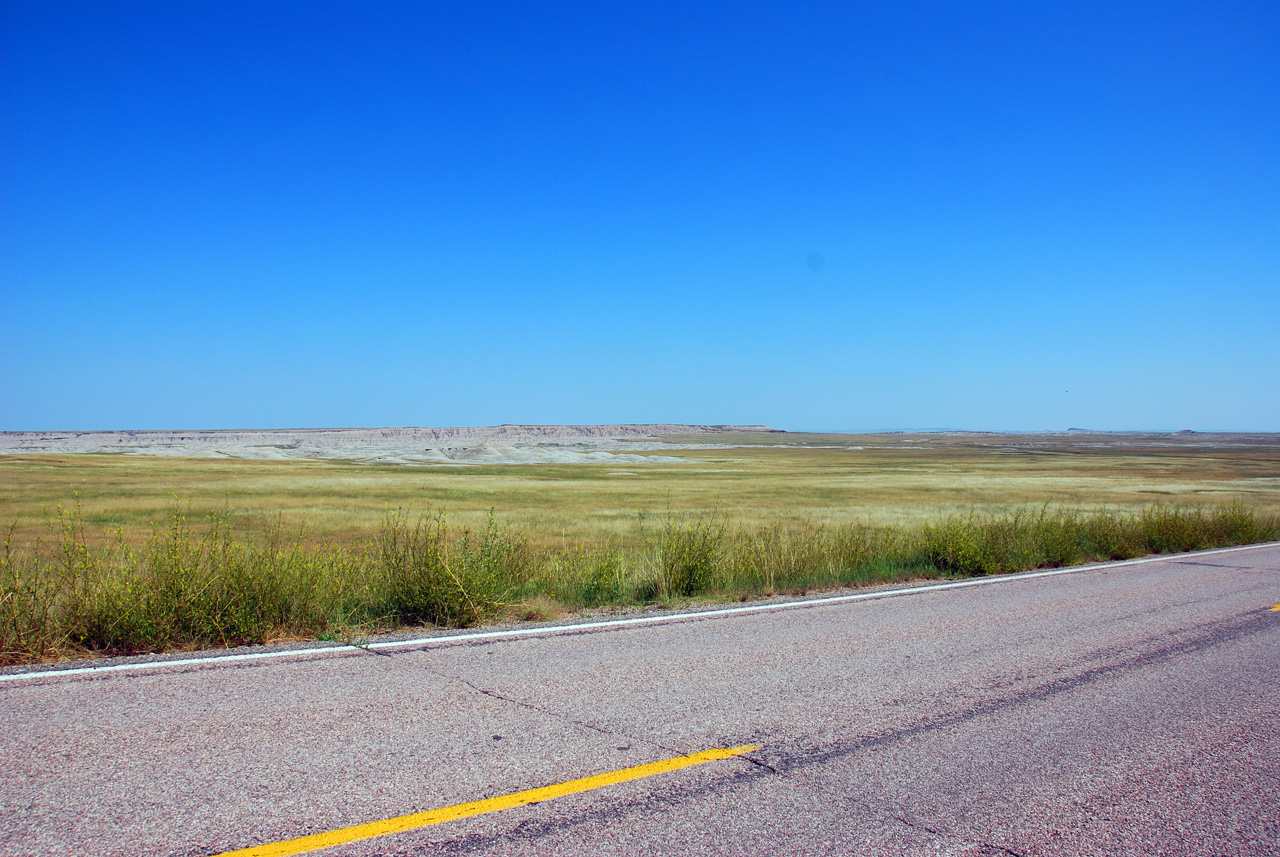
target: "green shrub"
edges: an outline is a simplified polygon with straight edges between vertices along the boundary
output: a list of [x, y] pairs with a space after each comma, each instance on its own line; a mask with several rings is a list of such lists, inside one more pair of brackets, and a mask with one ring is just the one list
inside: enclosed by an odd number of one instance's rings
[[925, 524], [921, 531], [922, 552], [930, 563], [942, 570], [959, 574], [987, 574], [988, 569], [975, 519], [971, 515], [968, 519], [950, 518], [938, 524]]
[[515, 584], [528, 576], [534, 559], [525, 539], [498, 527], [491, 512], [484, 530], [478, 537], [466, 530], [457, 538], [452, 537], [443, 511], [429, 511], [411, 526], [400, 512], [385, 519], [377, 544], [378, 560], [384, 579], [387, 611], [404, 623], [431, 623], [448, 627], [476, 626], [496, 612]]
[[701, 593], [710, 588], [715, 575], [725, 533], [724, 527], [713, 520], [680, 521], [670, 517], [663, 526], [660, 547], [660, 562], [663, 581], [668, 593], [675, 596], [689, 596]]
[[608, 604], [622, 603], [628, 600], [629, 590], [626, 560], [620, 551], [612, 546], [594, 549], [581, 546], [576, 546], [553, 556], [551, 563], [553, 572], [548, 581], [548, 594], [566, 604], [581, 607], [593, 607]]

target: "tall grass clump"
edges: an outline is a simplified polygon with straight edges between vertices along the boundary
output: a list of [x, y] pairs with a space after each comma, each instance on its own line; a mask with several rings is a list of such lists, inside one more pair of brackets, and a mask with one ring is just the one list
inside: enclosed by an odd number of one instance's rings
[[705, 598], [742, 598], [924, 577], [982, 575], [1280, 539], [1280, 521], [1237, 503], [1218, 507], [1152, 506], [1135, 512], [1019, 509], [1000, 514], [956, 515], [915, 527], [856, 524], [830, 527], [795, 521], [736, 527], [718, 515], [700, 518], [668, 515], [662, 525], [625, 544], [582, 544], [552, 549], [533, 546], [520, 530], [500, 524], [492, 511], [479, 530], [452, 527], [443, 511], [429, 508], [413, 519], [405, 511], [389, 512], [371, 540], [345, 543], [317, 542], [280, 520], [254, 539], [238, 536], [225, 512], [194, 519], [180, 504], [142, 540], [130, 541], [122, 531], [91, 539], [78, 504], [50, 514], [46, 535], [18, 544], [11, 526], [0, 551], [0, 665], [78, 656], [231, 646], [307, 637], [350, 638], [404, 625], [473, 626], [501, 616], [554, 616], [564, 610]]
[[498, 611], [508, 594], [530, 578], [538, 559], [523, 536], [498, 526], [491, 511], [483, 531], [476, 535], [464, 529], [459, 538], [451, 533], [444, 512], [436, 509], [410, 524], [403, 513], [394, 513], [385, 520], [377, 540], [377, 563], [387, 616], [406, 624], [427, 623], [452, 627], [466, 627], [478, 624]]
[[801, 591], [816, 587], [880, 582], [923, 573], [910, 549], [909, 533], [900, 527], [857, 524], [831, 528], [804, 523], [792, 524], [776, 523], [765, 527], [736, 529], [728, 533], [724, 553], [725, 559], [718, 587], [726, 591], [754, 594]]
[[0, 573], [0, 657], [9, 662], [56, 656], [65, 652], [129, 653], [265, 642], [273, 638], [322, 634], [334, 624], [366, 619], [356, 587], [365, 557], [336, 546], [308, 547], [303, 533], [289, 533], [278, 523], [259, 544], [236, 541], [224, 516], [213, 514], [197, 531], [182, 508], [175, 508], [165, 525], [154, 524], [150, 537], [140, 545], [130, 544], [121, 533], [112, 533], [100, 547], [89, 544], [79, 508], [58, 507], [50, 526], [52, 536], [20, 550], [7, 538]]
[[1069, 510], [1016, 511], [1000, 515], [952, 517], [922, 526], [920, 537], [921, 554], [933, 567], [951, 574], [976, 575], [1012, 572], [1035, 568], [1065, 566], [1093, 560], [1126, 559], [1149, 554], [1177, 552], [1265, 541], [1280, 537], [1280, 522], [1273, 516], [1262, 516], [1238, 503], [1217, 507], [1150, 506], [1135, 514], [1099, 510], [1087, 513]]
[[130, 544], [121, 533], [111, 533], [103, 545], [90, 544], [80, 508], [58, 507], [49, 524], [50, 535], [26, 546], [15, 545], [11, 529], [0, 555], [0, 663], [15, 663], [89, 653], [117, 654], [229, 646], [326, 635], [354, 635], [401, 625], [426, 623], [459, 628], [483, 622], [499, 611], [506, 593], [531, 576], [539, 557], [519, 534], [501, 527], [491, 518], [480, 533], [451, 531], [443, 513], [429, 511], [413, 524], [401, 513], [389, 514], [371, 545], [311, 544], [303, 530], [292, 532], [278, 521], [259, 542], [237, 539], [224, 515], [211, 514], [195, 525], [181, 506], [140, 545]]
[[712, 586], [720, 562], [725, 539], [725, 526], [714, 518], [689, 521], [670, 516], [663, 526], [658, 545], [661, 580], [667, 593], [674, 596], [690, 596], [705, 592]]
[[616, 604], [633, 603], [637, 598], [636, 593], [639, 588], [635, 579], [636, 563], [628, 558], [620, 548], [612, 544], [600, 546], [577, 545], [549, 554], [540, 575], [527, 579], [519, 595], [529, 597], [544, 595], [570, 607], [587, 608]]

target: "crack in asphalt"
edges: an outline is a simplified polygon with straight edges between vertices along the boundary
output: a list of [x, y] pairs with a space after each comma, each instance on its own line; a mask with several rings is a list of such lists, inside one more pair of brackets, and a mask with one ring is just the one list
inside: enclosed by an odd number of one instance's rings
[[515, 842], [532, 844], [548, 836], [598, 822], [604, 824], [615, 823], [630, 813], [654, 813], [666, 808], [677, 808], [692, 800], [723, 793], [743, 781], [771, 775], [763, 771], [767, 766], [753, 765], [735, 774], [698, 785], [687, 785], [671, 782], [662, 791], [651, 791], [641, 796], [622, 800], [612, 797], [605, 798], [603, 804], [561, 818], [526, 819], [504, 831], [493, 833], [471, 833], [458, 837], [444, 837], [424, 842], [387, 843], [391, 849], [377, 852], [380, 857], [395, 857], [430, 853], [463, 854], [483, 853], [498, 845], [509, 845]]
[[782, 775], [776, 768], [763, 761], [753, 758], [747, 754], [738, 754], [737, 758], [743, 759], [743, 760], [767, 770], [773, 774]]
[[513, 697], [507, 696], [497, 691], [481, 687], [461, 677], [448, 675], [431, 670], [424, 670], [430, 674], [445, 680], [459, 683], [484, 696], [519, 706], [576, 726], [594, 731], [612, 738], [622, 739], [633, 743], [646, 744], [680, 756], [687, 755], [688, 751], [673, 748], [652, 740], [641, 738], [576, 719], [568, 715]]
[[[1190, 639], [1175, 640], [1155, 649], [1138, 652], [1120, 661], [1086, 669], [1050, 682], [976, 704], [962, 710], [923, 720], [901, 728], [835, 743], [823, 748], [794, 754], [786, 758], [787, 764], [780, 767], [780, 772], [823, 763], [969, 722], [985, 716], [1033, 702], [1040, 702], [1098, 681], [1143, 667], [1167, 662], [1226, 643], [1269, 631], [1274, 625], [1265, 614], [1251, 611], [1225, 623], [1214, 623], [1214, 627]], [[1160, 635], [1177, 638], [1176, 634]]]
[[[1165, 641], [1162, 645], [1135, 652], [1135, 646], [1123, 647], [1126, 657], [1117, 662], [1093, 667], [1020, 692], [993, 699], [942, 716], [922, 720], [901, 728], [798, 752], [781, 752], [779, 762], [772, 765], [747, 755], [737, 756], [751, 765], [746, 770], [696, 786], [677, 785], [639, 797], [556, 818], [523, 821], [504, 832], [493, 834], [468, 834], [461, 837], [434, 840], [430, 846], [451, 854], [469, 854], [514, 840], [532, 843], [544, 837], [586, 824], [615, 822], [631, 812], [652, 812], [664, 806], [677, 807], [690, 800], [725, 794], [762, 776], [787, 776], [792, 772], [847, 758], [863, 751], [896, 744], [965, 723], [1018, 706], [1040, 702], [1096, 682], [1263, 633], [1275, 626], [1269, 617], [1250, 611], [1226, 621], [1196, 627], [1201, 632], [1188, 638], [1186, 632], [1155, 636], [1145, 642]], [[971, 843], [993, 853], [1024, 857], [1024, 853], [954, 831], [935, 828], [887, 809], [878, 809], [859, 797], [849, 798], [869, 813], [940, 838]], [[476, 692], [612, 736], [617, 733], [481, 688], [459, 677], [440, 675], [443, 679], [461, 682]], [[406, 844], [384, 854], [419, 854], [423, 844]], [[680, 751], [645, 741], [675, 754]]]
[[[419, 855], [427, 851], [461, 855], [485, 852], [500, 844], [511, 845], [513, 841], [532, 844], [545, 837], [595, 823], [616, 823], [629, 814], [659, 812], [663, 807], [678, 808], [689, 801], [726, 794], [743, 784], [771, 775], [786, 776], [769, 766], [745, 756], [738, 756], [756, 767], [697, 786], [675, 786], [634, 799], [615, 802], [564, 818], [522, 821], [504, 832], [486, 834], [473, 832], [460, 837], [432, 840], [425, 848], [423, 843], [387, 843], [391, 849], [377, 852], [380, 857]], [[895, 822], [909, 829], [923, 832], [939, 839], [978, 845], [985, 853], [1025, 857], [1022, 852], [968, 836], [961, 832], [938, 829], [883, 809], [879, 809], [861, 799], [853, 798], [870, 816]]]
[[934, 828], [922, 823], [913, 821], [904, 816], [878, 809], [854, 797], [855, 802], [861, 803], [868, 812], [897, 822], [911, 829], [922, 830], [940, 839], [952, 840], [975, 844], [989, 852], [996, 852], [1009, 855], [1013, 857], [1025, 857], [1025, 855], [1012, 849], [982, 840], [969, 837], [955, 831]]
[[931, 827], [921, 822], [914, 821], [906, 817], [885, 809], [878, 809], [867, 801], [856, 796], [851, 796], [850, 800], [860, 805], [870, 814], [897, 822], [902, 825], [914, 830], [922, 830], [940, 839], [952, 840], [979, 845], [984, 851], [1006, 854], [1012, 857], [1026, 857], [1023, 853], [983, 840], [974, 838], [955, 831]]
[[[1256, 608], [1233, 615], [1224, 620], [1215, 620], [1190, 625], [1157, 635], [1138, 638], [1094, 649], [1076, 659], [1076, 663], [1081, 665], [1094, 663], [1102, 665], [1077, 673], [1081, 675], [1106, 667], [1114, 670], [1136, 659], [1140, 662], [1143, 657], [1151, 656], [1176, 655], [1175, 648], [1207, 640], [1239, 626], [1250, 624], [1248, 620], [1259, 621], [1259, 612]], [[1158, 608], [1135, 615], [1147, 615], [1161, 612]], [[1205, 646], [1193, 647], [1186, 651], [1198, 651]], [[1064, 667], [1051, 667], [1060, 673]], [[1186, 606], [1178, 603], [1170, 606]], [[1068, 679], [1064, 676], [1057, 681]], [[1260, 625], [1256, 630], [1264, 630]]]
[[1198, 566], [1218, 568], [1239, 571], [1252, 571], [1257, 569], [1249, 567], [1230, 565], [1199, 561], [1189, 560], [1180, 560], [1172, 562], [1174, 564], [1188, 566]]

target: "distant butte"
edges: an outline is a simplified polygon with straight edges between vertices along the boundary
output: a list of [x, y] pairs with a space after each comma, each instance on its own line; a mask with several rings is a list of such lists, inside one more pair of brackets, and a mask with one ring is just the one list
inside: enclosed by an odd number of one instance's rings
[[[257, 459], [334, 459], [381, 463], [418, 464], [480, 464], [624, 462], [680, 462], [684, 459], [654, 453], [686, 448], [690, 445], [663, 440], [667, 435], [712, 435], [730, 432], [779, 432], [768, 426], [753, 425], [622, 424], [606, 425], [506, 425], [490, 427], [423, 428], [417, 427], [384, 428], [223, 430], [128, 430], [124, 431], [0, 432], [0, 454], [121, 454], [180, 457], [215, 457]], [[713, 436], [696, 446], [716, 445]]]

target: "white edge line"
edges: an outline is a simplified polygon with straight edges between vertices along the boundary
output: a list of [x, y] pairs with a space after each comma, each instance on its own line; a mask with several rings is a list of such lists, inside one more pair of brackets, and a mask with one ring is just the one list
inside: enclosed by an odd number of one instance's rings
[[1141, 564], [1280, 546], [1280, 542], [1266, 543], [1175, 554], [1164, 554], [1122, 561], [963, 579], [956, 581], [775, 603], [713, 609], [701, 611], [540, 627], [426, 637], [370, 643], [363, 645], [346, 645], [129, 663], [6, 674], [0, 675], [0, 682], [8, 682], [126, 671], [139, 671], [178, 667], [287, 658], [305, 658], [333, 653], [391, 649], [432, 648], [459, 643], [525, 637], [565, 635], [601, 629], [654, 624], [667, 624], [690, 620], [775, 611], [894, 597], [913, 594], [1110, 569]]

